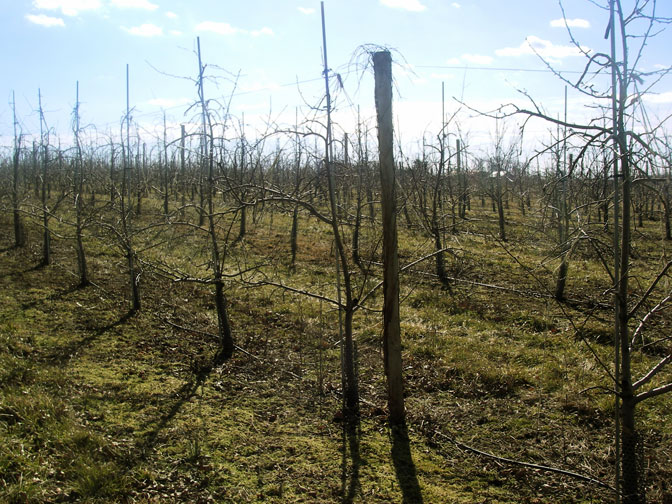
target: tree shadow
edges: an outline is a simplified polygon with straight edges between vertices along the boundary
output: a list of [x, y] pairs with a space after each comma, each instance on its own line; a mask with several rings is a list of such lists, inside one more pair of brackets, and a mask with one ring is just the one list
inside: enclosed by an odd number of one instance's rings
[[[119, 319], [104, 326], [90, 329], [91, 333], [83, 338], [58, 347], [51, 351], [47, 356], [47, 360], [52, 363], [62, 365], [66, 363], [76, 354], [86, 347], [90, 345], [101, 336], [110, 330], [118, 326], [123, 324], [131, 318], [136, 313], [132, 310], [127, 311]], [[73, 291], [80, 287], [75, 286]]]
[[21, 307], [23, 310], [33, 308], [39, 304], [43, 302], [50, 301], [59, 300], [66, 296], [81, 289], [78, 285], [71, 286], [71, 287], [57, 291], [41, 299], [36, 299], [32, 301], [22, 304]]
[[422, 494], [410, 448], [410, 441], [408, 435], [408, 431], [406, 425], [396, 426], [391, 426], [392, 447], [391, 453], [397, 479], [401, 489], [403, 498], [403, 503], [408, 504], [419, 504], [423, 503]]
[[345, 504], [351, 504], [360, 487], [359, 476], [359, 469], [361, 464], [360, 451], [361, 425], [358, 416], [354, 420], [344, 421], [342, 428], [342, 467], [341, 486], [342, 502]]
[[207, 379], [213, 368], [212, 366], [204, 366], [190, 377], [174, 394], [176, 398], [165, 412], [157, 418], [154, 422], [150, 420], [146, 425], [148, 427], [155, 422], [155, 426], [146, 431], [136, 444], [137, 449], [137, 454], [131, 461], [129, 459], [128, 470], [139, 462], [148, 458], [151, 450], [156, 446], [159, 436], [169, 423], [177, 414], [185, 403], [189, 401], [196, 393], [198, 389]]

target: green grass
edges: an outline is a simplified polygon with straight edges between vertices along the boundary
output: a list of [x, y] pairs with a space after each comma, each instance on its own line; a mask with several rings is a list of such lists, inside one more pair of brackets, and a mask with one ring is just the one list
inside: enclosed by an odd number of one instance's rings
[[[578, 247], [570, 263], [568, 297], [582, 302], [559, 305], [546, 297], [520, 295], [520, 291], [549, 294], [557, 262], [545, 233], [531, 228], [512, 204], [507, 249], [493, 241], [497, 222], [476, 204], [460, 234], [446, 237], [456, 253], [445, 255], [450, 274], [466, 282], [454, 282], [451, 291], [440, 290], [430, 276], [434, 262], [423, 262], [402, 277], [401, 310], [409, 438], [395, 437], [385, 422], [385, 390], [381, 351], [380, 292], [354, 318], [363, 417], [357, 436], [347, 431], [339, 420], [340, 384], [337, 312], [327, 303], [269, 287], [252, 287], [228, 279], [227, 294], [235, 342], [252, 355], [237, 351], [233, 359], [212, 369], [217, 343], [203, 334], [179, 329], [168, 322], [210, 333], [217, 331], [211, 286], [170, 281], [148, 266], [159, 260], [190, 275], [207, 278], [207, 238], [203, 233], [166, 228], [136, 237], [136, 243], [162, 243], [143, 252], [142, 311], [129, 317], [124, 259], [106, 236], [87, 236], [87, 247], [94, 286], [74, 290], [74, 253], [68, 240], [55, 239], [55, 265], [36, 269], [40, 247], [0, 251], [0, 466], [0, 501], [15, 502], [391, 502], [414, 501], [419, 491], [426, 503], [610, 502], [602, 489], [568, 479], [502, 464], [468, 453], [449, 442], [445, 435], [498, 455], [575, 470], [610, 482], [613, 468], [611, 457], [613, 400], [599, 388], [610, 384], [585, 343], [604, 361], [611, 362], [609, 310], [592, 310], [589, 302], [608, 302], [608, 278], [589, 248]], [[302, 217], [296, 270], [288, 271], [289, 216], [277, 213], [250, 224], [245, 242], [227, 250], [226, 271], [257, 264], [268, 278], [334, 298], [334, 259], [328, 226]], [[664, 482], [672, 476], [668, 462], [672, 427], [667, 420], [672, 403], [669, 395], [643, 404], [637, 414], [647, 446], [650, 495], [662, 500]], [[642, 230], [634, 270], [642, 286], [650, 281], [659, 245], [653, 227]], [[431, 252], [432, 244], [420, 231], [401, 228], [401, 264]], [[374, 266], [368, 276], [357, 270], [352, 281], [365, 292], [380, 279], [380, 271]], [[362, 247], [376, 258], [381, 249], [374, 231], [365, 227]], [[147, 198], [140, 222], [156, 221], [157, 202]], [[632, 364], [640, 374], [660, 357], [641, 354]], [[1, 223], [7, 248], [11, 228], [5, 218]], [[37, 230], [29, 225], [30, 244], [38, 244]], [[665, 335], [666, 314], [654, 330]], [[495, 290], [472, 283], [497, 284], [505, 289]]]

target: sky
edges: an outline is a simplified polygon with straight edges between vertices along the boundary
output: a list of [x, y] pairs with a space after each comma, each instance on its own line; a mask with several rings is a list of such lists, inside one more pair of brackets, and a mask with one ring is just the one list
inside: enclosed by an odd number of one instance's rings
[[[269, 129], [291, 128], [295, 121], [314, 118], [324, 93], [320, 1], [311, 0], [4, 0], [0, 29], [3, 101], [0, 105], [0, 145], [12, 145], [12, 91], [23, 135], [39, 135], [38, 88], [52, 143], [71, 141], [71, 121], [77, 81], [79, 85], [81, 121], [91, 135], [117, 135], [126, 105], [126, 64], [129, 68], [130, 104], [142, 138], [151, 144], [160, 134], [165, 113], [169, 137], [177, 136], [181, 124], [197, 128], [196, 112], [190, 107], [197, 99], [195, 79], [198, 74], [196, 40], [198, 36], [206, 69], [205, 96], [228, 108], [231, 135], [236, 136], [243, 127], [249, 138]], [[442, 125], [442, 85], [447, 118], [457, 113], [448, 129], [454, 135], [458, 130], [473, 150], [488, 151], [497, 132], [517, 133], [517, 121], [496, 122], [476, 114], [510, 102], [531, 106], [523, 91], [554, 118], [564, 115], [564, 83], [547, 68], [546, 63], [574, 82], [586, 64], [586, 57], [572, 44], [566, 23], [578, 44], [588, 52], [609, 52], [608, 40], [603, 39], [609, 13], [587, 0], [404, 0], [325, 0], [327, 44], [337, 135], [344, 131], [354, 132], [358, 117], [374, 133], [373, 75], [367, 51], [376, 46], [390, 48], [393, 58], [395, 131], [404, 147], [419, 146], [423, 138], [434, 139]], [[648, 72], [672, 66], [672, 26], [650, 41], [636, 69]], [[672, 78], [662, 78], [643, 101], [653, 122], [672, 113]], [[568, 92], [568, 120], [579, 122], [595, 115], [592, 100], [570, 88]], [[530, 125], [526, 143], [550, 135], [551, 125], [540, 122]], [[658, 15], [672, 18], [672, 0], [658, 0]], [[654, 80], [644, 77], [644, 88]], [[633, 0], [623, 0], [626, 10]]]

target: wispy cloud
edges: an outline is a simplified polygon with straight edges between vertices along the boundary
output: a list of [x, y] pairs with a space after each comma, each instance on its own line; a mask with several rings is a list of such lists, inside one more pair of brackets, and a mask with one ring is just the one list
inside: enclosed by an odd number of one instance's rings
[[[242, 92], [246, 93], [259, 91], [274, 90], [279, 89], [280, 86], [276, 82], [264, 80], [254, 81], [247, 84], [241, 83], [239, 87]], [[268, 107], [268, 102], [264, 105]]]
[[228, 23], [222, 22], [205, 21], [200, 23], [196, 27], [196, 31], [203, 32], [212, 32], [217, 34], [222, 35], [228, 36], [233, 35], [240, 33], [244, 33], [244, 30], [234, 27]]
[[171, 11], [167, 11], [166, 13], [165, 11], [165, 16], [171, 19], [177, 19], [178, 17], [179, 16], [175, 13]]
[[63, 15], [70, 16], [75, 16], [83, 11], [100, 9], [101, 5], [100, 0], [34, 0], [33, 5], [35, 8], [45, 10], [60, 10]]
[[387, 7], [415, 12], [420, 12], [426, 10], [426, 5], [421, 4], [419, 0], [380, 0], [381, 4]]
[[491, 64], [494, 60], [494, 58], [488, 55], [474, 54], [466, 53], [458, 57], [452, 57], [446, 60], [446, 65], [453, 66], [461, 66], [466, 63], [468, 64], [487, 65]]
[[159, 6], [150, 2], [149, 0], [111, 0], [111, 5], [118, 8], [122, 8], [129, 9], [127, 8], [146, 10], [152, 11], [156, 10]]
[[184, 33], [179, 30], [170, 30], [169, 33], [174, 36], [180, 36]]
[[418, 85], [424, 84], [428, 81], [416, 72], [415, 66], [409, 63], [401, 64], [395, 69], [396, 75], [403, 76], [408, 78], [412, 83]]
[[184, 97], [180, 98], [156, 98], [148, 100], [148, 104], [152, 106], [163, 108], [170, 108], [188, 104], [192, 103], [193, 99]]
[[672, 91], [665, 92], [656, 94], [648, 93], [643, 95], [643, 99], [647, 102], [655, 104], [667, 104], [672, 103]]
[[196, 27], [196, 31], [203, 32], [210, 32], [226, 36], [231, 36], [239, 34], [244, 35], [250, 35], [254, 37], [265, 36], [270, 36], [274, 35], [272, 28], [264, 27], [252, 31], [232, 26], [231, 24], [224, 22], [205, 21], [200, 23]]
[[257, 30], [253, 30], [249, 33], [254, 37], [263, 36], [273, 36], [274, 34], [273, 30], [267, 27], [262, 27], [261, 29]]
[[160, 27], [150, 23], [146, 23], [138, 26], [128, 28], [126, 27], [122, 27], [123, 30], [132, 35], [137, 36], [146, 37], [150, 37], [161, 36], [163, 33], [163, 29]]
[[451, 6], [457, 9], [461, 8], [461, 4], [460, 4], [457, 2], [453, 2], [452, 1]]
[[550, 26], [564, 28], [566, 25], [570, 28], [590, 28], [590, 22], [587, 20], [579, 18], [569, 19], [560, 18], [550, 21]]
[[297, 10], [303, 14], [308, 15], [314, 14], [316, 11], [317, 10], [313, 8], [299, 7], [298, 6]]
[[27, 20], [32, 23], [46, 27], [52, 27], [57, 26], [64, 27], [65, 24], [62, 18], [52, 17], [42, 14], [37, 15], [29, 14], [25, 16]]
[[487, 55], [471, 54], [463, 54], [461, 57], [462, 60], [468, 63], [472, 63], [482, 65], [488, 65], [493, 62], [493, 58]]
[[[534, 36], [528, 36], [524, 42], [519, 47], [508, 47], [495, 50], [495, 54], [499, 56], [514, 57], [519, 57], [529, 55], [538, 55], [552, 62], [558, 62], [566, 58], [581, 56], [582, 52], [576, 46], [570, 45], [558, 45], [554, 44], [550, 41]], [[591, 50], [586, 47], [581, 47], [585, 51]]]
[[455, 74], [443, 73], [431, 73], [429, 78], [440, 80], [451, 80], [455, 78]]

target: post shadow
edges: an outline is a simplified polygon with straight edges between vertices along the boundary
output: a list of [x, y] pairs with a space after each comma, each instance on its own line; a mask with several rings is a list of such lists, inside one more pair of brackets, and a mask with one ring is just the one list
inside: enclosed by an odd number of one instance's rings
[[392, 425], [390, 430], [392, 439], [392, 445], [391, 454], [398, 482], [402, 492], [403, 500], [403, 504], [423, 504], [422, 494], [410, 448], [410, 442], [406, 425]]
[[344, 421], [342, 428], [342, 477], [341, 486], [342, 502], [345, 504], [351, 504], [360, 487], [359, 476], [359, 469], [361, 464], [360, 449], [361, 425], [358, 416], [353, 419]]

